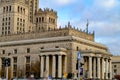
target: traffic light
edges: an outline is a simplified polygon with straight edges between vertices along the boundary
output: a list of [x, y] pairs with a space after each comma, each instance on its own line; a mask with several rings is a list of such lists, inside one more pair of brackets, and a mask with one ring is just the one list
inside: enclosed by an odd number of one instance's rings
[[85, 64], [82, 63], [80, 63], [80, 67], [81, 67]]
[[6, 58], [4, 61], [4, 63], [5, 67], [6, 67], [10, 66], [10, 62], [11, 62], [10, 58]]
[[[78, 70], [78, 61], [76, 64], [76, 70]], [[80, 67], [81, 67], [85, 64], [82, 63], [80, 63]]]

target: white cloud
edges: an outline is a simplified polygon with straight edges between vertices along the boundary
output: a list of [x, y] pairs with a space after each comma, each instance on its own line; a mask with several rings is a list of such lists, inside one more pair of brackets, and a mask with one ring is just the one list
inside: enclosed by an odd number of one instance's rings
[[120, 24], [118, 23], [102, 22], [97, 21], [99, 22], [96, 21], [96, 23], [94, 20], [91, 24], [91, 26], [95, 29], [96, 33], [100, 38], [100, 36], [104, 36], [108, 37], [109, 35], [109, 37], [113, 35], [115, 36], [116, 33], [120, 32], [120, 27], [119, 26]]
[[119, 1], [117, 0], [96, 0], [95, 3], [97, 5], [101, 7], [108, 8], [112, 8], [118, 5], [119, 3]]
[[73, 3], [77, 0], [55, 0], [56, 3], [60, 5], [66, 5], [72, 3]]

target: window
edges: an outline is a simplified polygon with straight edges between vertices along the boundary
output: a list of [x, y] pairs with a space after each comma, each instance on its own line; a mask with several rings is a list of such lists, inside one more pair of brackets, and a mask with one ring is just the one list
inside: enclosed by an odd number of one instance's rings
[[27, 53], [30, 53], [30, 48], [27, 48]]
[[116, 66], [118, 65], [114, 65], [114, 68], [118, 67]]
[[4, 17], [3, 20], [4, 22]]
[[42, 22], [44, 22], [44, 17], [42, 17]]
[[9, 11], [11, 11], [11, 6], [9, 6]]
[[41, 17], [39, 17], [39, 22], [41, 22]]
[[5, 54], [5, 50], [2, 50], [2, 54]]
[[10, 31], [8, 31], [8, 34], [10, 34]]
[[2, 23], [2, 26], [4, 26], [4, 23]]
[[13, 70], [16, 71], [17, 71], [17, 64], [14, 64], [13, 66]]
[[5, 59], [4, 57], [0, 58], [2, 59], [2, 65], [4, 63]]
[[17, 54], [17, 49], [14, 49], [14, 54]]
[[117, 69], [114, 69], [114, 73], [117, 74]]
[[59, 48], [59, 46], [55, 46], [55, 48]]
[[19, 11], [19, 5], [18, 7], [18, 13]]
[[14, 64], [15, 63], [17, 63], [17, 57], [13, 57]]
[[41, 47], [41, 49], [44, 49], [44, 47]]
[[30, 63], [30, 56], [27, 56], [26, 59], [26, 63]]
[[5, 12], [5, 7], [3, 7], [3, 12]]
[[17, 76], [17, 72], [13, 72], [13, 76], [16, 77]]
[[78, 52], [79, 48], [79, 47], [77, 47], [76, 49]]
[[23, 13], [25, 14], [25, 9], [23, 9]]
[[8, 25], [10, 25], [10, 22], [8, 22]]
[[11, 18], [9, 16], [9, 22]]
[[8, 5], [6, 8], [6, 11], [8, 11]]
[[36, 22], [38, 23], [38, 18], [36, 18]]
[[4, 30], [4, 27], [2, 27], [2, 30]]
[[30, 71], [30, 64], [26, 64], [26, 71]]

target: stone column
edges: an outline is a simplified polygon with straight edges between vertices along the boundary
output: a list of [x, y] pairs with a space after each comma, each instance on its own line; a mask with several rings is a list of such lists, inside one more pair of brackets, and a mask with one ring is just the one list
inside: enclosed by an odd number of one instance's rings
[[55, 75], [56, 71], [56, 56], [54, 54], [52, 57], [52, 77], [55, 78], [56, 77], [56, 73]]
[[100, 70], [100, 57], [97, 57], [97, 78], [100, 79], [100, 73], [101, 75]]
[[89, 56], [89, 78], [92, 78], [92, 58], [93, 57]]
[[105, 67], [106, 65], [106, 70], [105, 71], [106, 75], [106, 79], [108, 79], [108, 59], [106, 57]]
[[[2, 60], [0, 56], [0, 71], [2, 68]], [[1, 74], [0, 76], [1, 78]]]
[[61, 78], [62, 76], [62, 55], [58, 55], [58, 77]]
[[40, 62], [41, 66], [41, 77], [43, 77], [44, 69], [44, 56], [41, 56], [41, 64]]
[[49, 75], [49, 56], [47, 54], [46, 59], [46, 74], [47, 72], [46, 77], [50, 76]]
[[64, 64], [63, 68], [64, 67], [63, 73], [64, 71], [64, 74], [67, 70], [67, 56], [65, 54], [64, 58], [65, 56]]
[[96, 57], [94, 57], [94, 71], [93, 69], [94, 73], [93, 75], [95, 80], [96, 76]]
[[105, 62], [103, 57], [102, 60], [102, 79], [104, 80], [104, 76], [105, 70]]
[[10, 67], [11, 71], [11, 77], [13, 77], [13, 57], [9, 58], [11, 59], [11, 63]]
[[112, 70], [111, 59], [109, 61], [109, 72], [110, 76], [109, 79], [111, 80], [112, 78]]

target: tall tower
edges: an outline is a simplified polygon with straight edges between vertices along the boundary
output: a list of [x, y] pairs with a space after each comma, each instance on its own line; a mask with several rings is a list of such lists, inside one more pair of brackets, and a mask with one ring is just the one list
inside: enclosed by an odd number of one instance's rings
[[34, 21], [35, 17], [36, 12], [37, 13], [39, 6], [39, 0], [26, 0], [28, 4], [28, 16], [29, 14], [28, 19], [28, 32], [30, 32], [34, 31], [35, 23]]
[[28, 26], [27, 28], [28, 24], [28, 5], [27, 5], [25, 0], [0, 0], [0, 35], [5, 35], [14, 34], [23, 33], [28, 31]]
[[39, 6], [39, 0], [29, 0], [29, 21], [33, 23], [34, 23], [34, 16], [38, 10]]

